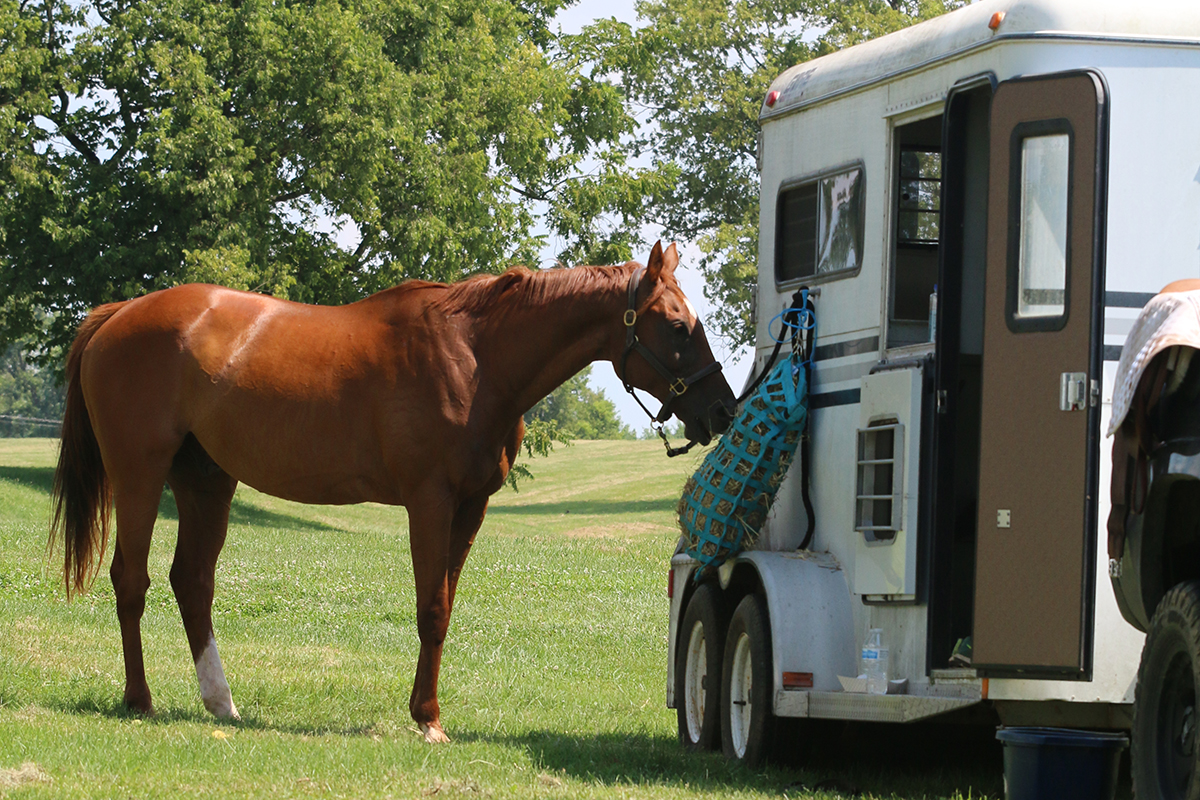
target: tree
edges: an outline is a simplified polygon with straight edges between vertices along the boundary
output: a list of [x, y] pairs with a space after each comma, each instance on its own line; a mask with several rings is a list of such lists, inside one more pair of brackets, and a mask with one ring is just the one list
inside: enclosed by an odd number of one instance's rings
[[639, 0], [637, 8], [642, 27], [636, 28], [614, 19], [597, 21], [567, 45], [590, 60], [593, 81], [612, 80], [619, 84], [643, 124], [633, 149], [649, 155], [663, 179], [654, 201], [656, 218], [667, 238], [697, 242], [703, 254], [699, 266], [706, 279], [705, 295], [713, 304], [716, 331], [738, 344], [752, 342], [751, 301], [756, 283], [758, 239], [758, 180], [756, 156], [759, 111], [771, 81], [791, 66], [938, 15], [964, 4], [966, 0]]
[[506, 478], [506, 484], [519, 492], [519, 482], [535, 478], [523, 461], [529, 458], [549, 455], [555, 443], [570, 444], [573, 439], [635, 439], [637, 435], [621, 422], [616, 413], [615, 407], [602, 390], [593, 390], [586, 382], [591, 370], [590, 365], [559, 387], [524, 415], [526, 430], [522, 446], [526, 458], [516, 462]]
[[33, 335], [46, 362], [58, 358], [80, 320], [92, 306], [188, 281], [206, 281], [313, 302], [342, 303], [412, 277], [447, 280], [520, 262], [535, 263], [547, 232], [565, 243], [559, 257], [566, 261], [619, 262], [629, 258], [646, 211], [645, 198], [661, 188], [658, 171], [628, 169], [621, 140], [634, 129], [617, 89], [584, 73], [579, 59], [559, 46], [549, 22], [565, 0], [326, 0], [213, 2], [209, 0], [0, 0], [0, 345]]
[[567, 439], [636, 439], [636, 434], [619, 420], [614, 405], [601, 390], [592, 389], [588, 384], [587, 379], [591, 371], [589, 366], [562, 385], [525, 414], [526, 423], [542, 422], [551, 424]]

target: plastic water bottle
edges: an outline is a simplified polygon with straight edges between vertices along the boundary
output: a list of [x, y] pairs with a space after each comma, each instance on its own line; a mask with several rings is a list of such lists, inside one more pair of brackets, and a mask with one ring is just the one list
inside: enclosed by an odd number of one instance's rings
[[883, 641], [883, 630], [878, 628], [871, 628], [868, 633], [866, 640], [863, 646], [861, 660], [862, 664], [861, 669], [867, 680], [867, 692], [873, 694], [886, 694], [888, 685], [888, 664], [889, 652]]

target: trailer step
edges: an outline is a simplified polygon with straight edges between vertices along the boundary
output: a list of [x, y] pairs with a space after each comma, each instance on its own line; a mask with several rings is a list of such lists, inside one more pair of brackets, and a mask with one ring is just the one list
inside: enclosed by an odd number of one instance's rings
[[775, 715], [782, 717], [802, 717], [864, 721], [895, 722], [911, 722], [939, 715], [981, 702], [981, 697], [954, 697], [899, 695], [878, 695], [837, 692], [802, 692], [781, 690], [776, 694]]

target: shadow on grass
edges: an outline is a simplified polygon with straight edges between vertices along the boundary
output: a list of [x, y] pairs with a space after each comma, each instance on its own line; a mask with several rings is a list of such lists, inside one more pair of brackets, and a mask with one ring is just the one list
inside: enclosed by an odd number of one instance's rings
[[344, 529], [321, 522], [297, 516], [266, 510], [235, 498], [231, 507], [230, 524], [299, 531], [343, 531]]
[[830, 791], [852, 796], [861, 791], [886, 796], [944, 796], [999, 797], [1003, 795], [1001, 751], [992, 727], [953, 725], [869, 725], [838, 722], [788, 721], [776, 735], [777, 750], [767, 767], [752, 771], [726, 760], [720, 753], [687, 752], [674, 737], [618, 732], [579, 736], [547, 731], [534, 731], [515, 736], [459, 735], [458, 740], [492, 742], [525, 749], [536, 766], [550, 774], [609, 785], [652, 784], [716, 791], [732, 787], [784, 791], [793, 796], [814, 791]]
[[153, 715], [145, 715], [126, 706], [118, 692], [110, 693], [86, 692], [71, 699], [54, 698], [40, 703], [45, 707], [61, 713], [83, 716], [98, 716], [117, 721], [128, 720], [140, 720], [149, 725], [169, 725], [182, 722], [213, 726], [227, 726], [240, 729], [273, 732], [296, 736], [341, 736], [350, 738], [372, 736], [375, 732], [375, 724], [353, 726], [323, 725], [288, 725], [269, 722], [252, 715], [243, 716], [240, 720], [218, 719], [206, 711], [179, 707], [156, 707]]
[[674, 512], [678, 501], [672, 499], [634, 500], [622, 501], [586, 500], [544, 503], [533, 503], [521, 505], [491, 505], [488, 510], [489, 515], [502, 514], [527, 514], [550, 515], [578, 514], [605, 515]]
[[[337, 531], [342, 530], [334, 526], [297, 516], [270, 511], [235, 498], [231, 507], [229, 524], [300, 531]], [[48, 500], [53, 489], [54, 469], [49, 467], [24, 467], [0, 466], [0, 481], [6, 481], [30, 487], [47, 495]], [[178, 510], [172, 491], [165, 486], [159, 505], [158, 515], [160, 519], [178, 521]]]
[[5, 481], [31, 487], [45, 494], [49, 495], [52, 490], [53, 484], [54, 469], [47, 467], [28, 467], [0, 466], [0, 481]]
[[[777, 750], [769, 766], [753, 770], [734, 764], [718, 753], [687, 752], [673, 736], [619, 731], [582, 734], [539, 729], [511, 735], [472, 731], [450, 731], [455, 742], [492, 744], [525, 752], [536, 768], [550, 776], [609, 786], [665, 786], [711, 792], [745, 789], [799, 796], [826, 791], [850, 798], [862, 792], [880, 796], [1002, 798], [1002, 752], [993, 726], [981, 724], [894, 724], [788, 720], [776, 734]], [[150, 718], [127, 709], [118, 697], [101, 690], [46, 704], [58, 711], [85, 716], [100, 715], [117, 721], [143, 719], [146, 725], [167, 725], [180, 722], [270, 731], [297, 736], [373, 737], [376, 726], [280, 725], [250, 715], [237, 722], [217, 720], [206, 712], [185, 708], [163, 708]], [[1127, 790], [1127, 769], [1122, 779]]]

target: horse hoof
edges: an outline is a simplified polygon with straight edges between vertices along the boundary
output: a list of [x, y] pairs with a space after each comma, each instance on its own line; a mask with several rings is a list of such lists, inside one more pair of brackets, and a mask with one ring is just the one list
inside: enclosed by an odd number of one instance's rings
[[135, 698], [125, 697], [122, 702], [129, 711], [144, 717], [153, 717], [155, 714], [151, 701], [147, 698]]
[[232, 699], [227, 696], [225, 698], [221, 698], [203, 701], [206, 708], [214, 717], [225, 719], [230, 719], [234, 721], [240, 721], [241, 717]]
[[438, 723], [421, 723], [419, 727], [427, 743], [448, 743], [450, 740]]

